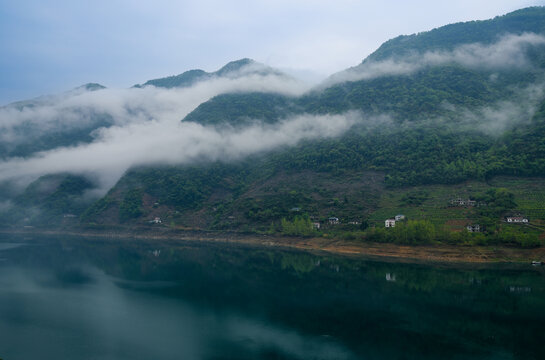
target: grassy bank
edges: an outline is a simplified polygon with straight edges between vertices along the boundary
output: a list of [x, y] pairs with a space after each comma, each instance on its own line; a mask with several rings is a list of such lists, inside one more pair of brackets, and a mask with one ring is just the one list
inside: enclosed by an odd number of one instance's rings
[[196, 241], [246, 245], [273, 248], [294, 248], [307, 251], [317, 251], [349, 256], [379, 258], [405, 262], [422, 261], [453, 263], [477, 263], [516, 262], [529, 263], [534, 260], [545, 261], [545, 247], [526, 249], [503, 246], [456, 246], [444, 244], [433, 244], [413, 246], [388, 243], [387, 244], [319, 237], [295, 237], [246, 234], [231, 232], [196, 231], [186, 230], [176, 230], [165, 228], [133, 228], [111, 227], [107, 229], [92, 228], [79, 228], [73, 227], [62, 229], [1, 229], [0, 233], [9, 234], [19, 234], [31, 236], [40, 235], [78, 236], [90, 239], [94, 238], [111, 239], [124, 239], [128, 241], [136, 239], [145, 239], [155, 241], [168, 241], [174, 244], [189, 241]]

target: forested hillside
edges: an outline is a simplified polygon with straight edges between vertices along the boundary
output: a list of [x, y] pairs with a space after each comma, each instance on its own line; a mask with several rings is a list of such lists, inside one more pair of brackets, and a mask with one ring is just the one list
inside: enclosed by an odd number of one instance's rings
[[480, 43], [489, 44], [497, 40], [500, 35], [511, 34], [536, 33], [541, 34], [545, 32], [545, 25], [543, 18], [545, 11], [542, 7], [530, 7], [488, 20], [467, 22], [447, 25], [430, 31], [416, 34], [399, 36], [384, 43], [364, 61], [378, 61], [393, 57], [401, 57], [414, 52], [422, 53], [432, 50], [450, 50], [459, 45], [471, 43]]
[[[131, 167], [108, 193], [98, 201], [69, 205], [78, 195], [82, 198], [96, 186], [94, 181], [63, 175], [56, 180], [60, 185], [51, 192], [36, 193], [43, 183], [51, 183], [51, 177], [40, 178], [12, 201], [18, 208], [5, 217], [5, 222], [23, 224], [22, 219], [50, 224], [62, 213], [77, 214], [79, 223], [97, 226], [126, 224], [151, 226], [150, 220], [158, 218], [163, 226], [205, 229], [251, 231], [307, 235], [316, 234], [310, 223], [319, 222], [331, 233], [343, 228], [345, 232], [363, 231], [369, 225], [381, 226], [382, 216], [392, 216], [401, 211], [413, 214], [414, 222], [409, 228], [438, 235], [443, 229], [460, 231], [460, 222], [486, 224], [489, 234], [504, 242], [501, 219], [508, 214], [533, 213], [532, 245], [545, 223], [545, 215], [526, 192], [518, 193], [507, 185], [518, 179], [533, 179], [521, 186], [540, 194], [545, 190], [538, 179], [545, 176], [545, 12], [542, 7], [524, 9], [489, 20], [448, 25], [431, 31], [392, 39], [356, 66], [334, 75], [318, 86], [304, 93], [273, 87], [268, 90], [229, 89], [206, 99], [178, 118], [180, 126], [197, 131], [214, 131], [218, 139], [233, 136], [220, 153], [253, 141], [251, 137], [268, 131], [272, 136], [301, 119], [308, 119], [293, 132], [304, 132], [315, 122], [328, 120], [330, 127], [313, 137], [303, 137], [280, 146], [256, 150], [247, 155], [206, 157], [198, 155], [181, 165], [172, 159], [164, 163], [150, 162]], [[197, 83], [220, 77], [231, 79], [240, 75], [285, 77], [282, 73], [244, 58], [212, 73], [194, 69], [181, 75], [148, 81], [143, 86], [149, 88], [190, 88]], [[460, 209], [439, 214], [460, 191], [468, 196], [502, 204], [488, 210]], [[338, 124], [333, 116], [349, 119], [350, 127], [339, 135], [332, 135]], [[153, 117], [136, 106], [129, 114], [153, 121]], [[328, 217], [340, 218], [344, 227], [328, 227]], [[512, 202], [497, 201], [496, 197], [514, 193]], [[464, 190], [463, 184], [472, 184], [478, 191]], [[403, 193], [396, 203], [387, 199]], [[374, 239], [386, 239], [385, 235], [373, 233]], [[71, 141], [88, 141], [73, 135]], [[23, 209], [30, 206], [36, 210], [33, 214]], [[194, 144], [197, 149], [204, 140], [200, 139]], [[40, 140], [26, 146], [40, 146]]]

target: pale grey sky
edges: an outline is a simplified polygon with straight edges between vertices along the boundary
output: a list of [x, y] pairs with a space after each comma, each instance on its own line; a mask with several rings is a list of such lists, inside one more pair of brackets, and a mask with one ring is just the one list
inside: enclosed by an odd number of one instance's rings
[[61, 92], [88, 82], [98, 82], [109, 87], [127, 87], [154, 78], [177, 74], [196, 67], [212, 72], [231, 60], [247, 57], [314, 80], [357, 64], [385, 41], [400, 34], [412, 34], [455, 22], [492, 18], [526, 6], [545, 5], [545, 1], [517, 0], [460, 0], [456, 1], [404, 0], [361, 1], [353, 0], [281, 0], [225, 1], [215, 0], [181, 1], [98, 0], [90, 1], [56, 0], [0, 0], [0, 70], [2, 80], [0, 86], [0, 105], [45, 94]]

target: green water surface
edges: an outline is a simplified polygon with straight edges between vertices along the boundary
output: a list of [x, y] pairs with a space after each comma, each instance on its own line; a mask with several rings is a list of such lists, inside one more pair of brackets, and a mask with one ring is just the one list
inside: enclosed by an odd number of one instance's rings
[[22, 237], [0, 236], [0, 359], [20, 359], [545, 359], [545, 269], [528, 264], [480, 265], [402, 264], [264, 248], [161, 241], [82, 239], [75, 237]]

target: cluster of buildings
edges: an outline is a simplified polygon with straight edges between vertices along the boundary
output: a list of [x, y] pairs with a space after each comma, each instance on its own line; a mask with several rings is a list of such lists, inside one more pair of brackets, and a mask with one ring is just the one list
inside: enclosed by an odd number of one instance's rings
[[[505, 222], [510, 223], [529, 224], [529, 219], [525, 217], [521, 216], [509, 216], [505, 218]], [[405, 216], [400, 214], [395, 216], [394, 218], [390, 218], [385, 220], [385, 228], [391, 228], [395, 227], [396, 223], [402, 220], [405, 220]], [[485, 229], [483, 225], [477, 224], [469, 224], [465, 227], [468, 232], [475, 233], [483, 232]]]
[[521, 216], [511, 216], [505, 218], [506, 222], [511, 223], [529, 223], [529, 219], [525, 217]]
[[400, 221], [405, 220], [405, 215], [399, 214], [394, 217], [395, 218], [390, 218], [385, 220], [385, 227], [388, 228], [395, 227], [396, 222]]
[[[486, 206], [486, 203], [468, 199], [464, 199], [459, 197], [450, 200], [450, 204], [454, 206]], [[529, 218], [519, 215], [516, 216], [508, 216], [504, 218], [506, 223], [525, 224], [529, 224]], [[395, 227], [397, 222], [407, 220], [404, 214], [399, 214], [394, 217], [385, 220], [385, 228], [391, 228]], [[469, 224], [465, 226], [468, 232], [475, 233], [483, 232], [485, 230], [483, 226], [479, 224]], [[329, 225], [339, 225], [341, 222], [339, 218], [335, 217], [329, 217], [326, 223]], [[321, 227], [321, 223], [315, 217], [311, 216], [312, 225], [314, 229], [319, 230]], [[156, 217], [148, 222], [152, 224], [161, 224], [162, 220], [158, 217]], [[300, 207], [295, 207], [289, 210], [295, 212], [302, 211]], [[356, 225], [360, 224], [358, 221], [351, 221], [346, 224]], [[65, 214], [64, 217], [75, 217], [75, 215]], [[234, 219], [234, 217], [230, 215], [229, 219]]]
[[467, 225], [466, 228], [467, 231], [472, 233], [476, 232], [480, 232], [484, 231], [484, 227], [478, 224], [473, 224], [475, 225]]
[[[472, 207], [487, 206], [486, 202], [474, 200], [467, 198], [458, 197], [450, 200], [450, 206], [459, 206]], [[515, 216], [509, 216], [505, 217], [505, 222], [509, 223], [524, 224], [529, 224], [529, 219], [520, 215]], [[399, 214], [394, 217], [386, 219], [384, 223], [386, 228], [392, 228], [396, 226], [396, 222], [402, 221], [406, 219], [405, 215]], [[483, 232], [485, 229], [482, 225], [478, 224], [469, 224], [465, 227], [467, 231], [473, 233]], [[340, 223], [339, 219], [335, 217], [330, 217], [328, 220], [328, 224], [335, 225]], [[320, 223], [314, 222], [313, 224], [316, 230], [320, 228]], [[350, 224], [357, 224], [357, 222], [350, 222]]]

